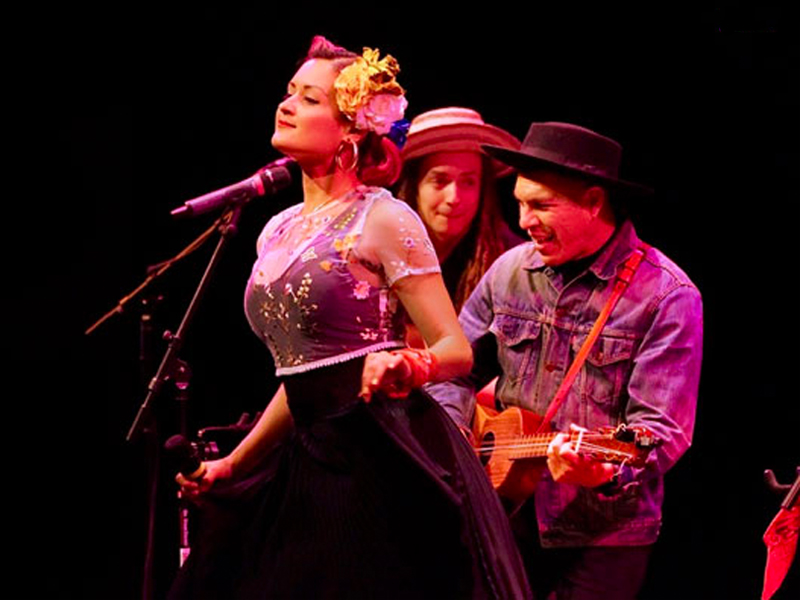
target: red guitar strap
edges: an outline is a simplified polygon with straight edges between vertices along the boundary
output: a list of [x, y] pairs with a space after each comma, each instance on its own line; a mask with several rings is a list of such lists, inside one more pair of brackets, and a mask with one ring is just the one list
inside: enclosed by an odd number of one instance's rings
[[599, 315], [590, 332], [557, 390], [537, 431], [542, 432], [548, 431], [550, 422], [565, 399], [569, 390], [593, 346], [600, 334], [615, 306], [627, 288], [632, 278], [639, 266], [646, 252], [648, 246], [643, 244], [640, 248], [636, 249], [626, 261], [617, 276], [612, 293]]

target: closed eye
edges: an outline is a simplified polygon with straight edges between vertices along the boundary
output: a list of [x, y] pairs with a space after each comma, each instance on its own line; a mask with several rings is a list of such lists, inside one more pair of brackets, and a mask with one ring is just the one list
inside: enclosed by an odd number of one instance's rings
[[526, 200], [528, 201], [518, 200], [518, 204], [522, 207], [529, 209], [527, 210], [545, 211], [553, 207], [555, 203], [546, 201]]

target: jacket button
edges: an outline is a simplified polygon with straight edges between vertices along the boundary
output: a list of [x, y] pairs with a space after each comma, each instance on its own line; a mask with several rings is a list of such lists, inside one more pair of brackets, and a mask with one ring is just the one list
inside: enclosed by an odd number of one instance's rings
[[548, 372], [551, 372], [557, 369], [558, 368], [556, 364], [549, 362], [551, 363], [546, 363], [545, 368]]

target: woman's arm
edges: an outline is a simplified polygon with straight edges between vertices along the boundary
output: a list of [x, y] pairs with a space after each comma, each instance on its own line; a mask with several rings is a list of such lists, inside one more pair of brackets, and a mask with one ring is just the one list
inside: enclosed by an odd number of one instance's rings
[[442, 381], [467, 373], [471, 369], [473, 360], [471, 348], [460, 326], [450, 298], [440, 273], [405, 277], [395, 282], [394, 289], [412, 321], [424, 339], [431, 353], [435, 355], [439, 365], [438, 373], [432, 381]]
[[293, 426], [292, 418], [288, 407], [286, 394], [283, 385], [281, 385], [256, 424], [234, 450], [227, 457], [203, 463], [205, 470], [200, 478], [189, 480], [180, 474], [175, 478], [181, 486], [183, 494], [188, 497], [195, 497], [211, 488], [215, 482], [239, 477], [250, 471], [264, 456], [271, 448], [285, 437]]
[[[438, 366], [430, 381], [443, 381], [468, 373], [472, 365], [472, 350], [460, 327], [452, 304], [440, 274], [431, 273], [404, 277], [395, 282], [394, 289], [412, 321], [425, 341]], [[372, 353], [366, 359], [362, 379], [362, 396], [368, 401], [375, 390], [382, 389], [389, 391], [399, 382], [405, 382], [411, 375], [411, 367], [402, 355], [389, 352]]]
[[257, 464], [270, 449], [284, 438], [292, 428], [293, 424], [291, 415], [288, 406], [284, 386], [280, 385], [273, 398], [267, 406], [260, 419], [238, 446], [226, 457], [230, 463], [234, 476], [239, 476], [247, 473]]
[[391, 395], [410, 388], [410, 384], [421, 385], [421, 379], [437, 381], [446, 380], [469, 371], [472, 363], [472, 351], [459, 325], [456, 314], [442, 278], [437, 257], [421, 219], [408, 205], [387, 195], [376, 202], [366, 218], [356, 253], [369, 264], [382, 266], [385, 277], [425, 342], [435, 365], [428, 365], [427, 356], [417, 357], [399, 352], [380, 352], [369, 355], [366, 359], [362, 381], [362, 395], [367, 401], [374, 390], [383, 389]]

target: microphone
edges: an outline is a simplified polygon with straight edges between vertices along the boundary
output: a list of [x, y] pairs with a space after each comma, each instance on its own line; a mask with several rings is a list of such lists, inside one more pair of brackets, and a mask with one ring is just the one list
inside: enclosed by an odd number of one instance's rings
[[205, 466], [202, 462], [197, 448], [182, 435], [173, 435], [165, 442], [164, 447], [180, 473], [190, 480], [200, 479], [205, 473]]
[[245, 180], [213, 192], [195, 198], [187, 201], [181, 206], [171, 211], [171, 215], [175, 217], [187, 217], [199, 215], [232, 204], [244, 202], [254, 197], [274, 194], [290, 185], [292, 178], [289, 168], [295, 162], [291, 158], [285, 157], [270, 163]]

